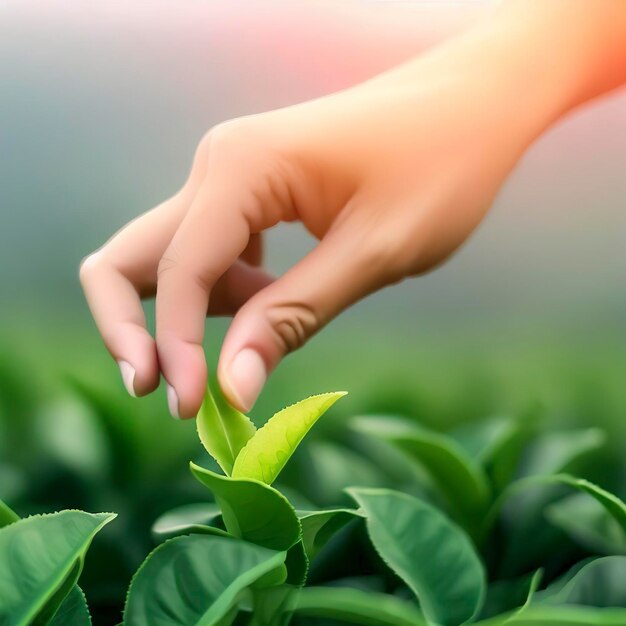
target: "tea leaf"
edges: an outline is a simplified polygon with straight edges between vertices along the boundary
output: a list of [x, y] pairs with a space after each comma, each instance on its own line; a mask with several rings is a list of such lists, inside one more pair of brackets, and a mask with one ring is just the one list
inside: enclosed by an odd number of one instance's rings
[[19, 520], [19, 516], [7, 505], [0, 499], [0, 529]]
[[511, 617], [501, 616], [476, 623], [476, 626], [525, 626], [623, 626], [626, 622], [626, 609], [577, 607], [570, 606], [556, 607], [542, 606], [538, 607], [531, 607], [520, 615]]
[[507, 624], [527, 611], [531, 605], [543, 577], [543, 570], [539, 569], [531, 576], [528, 587], [525, 601], [524, 602], [505, 623]]
[[334, 392], [309, 397], [276, 413], [263, 427], [259, 429], [243, 448], [235, 460], [232, 472], [232, 477], [254, 479], [270, 484], [274, 481], [304, 437], [319, 418], [338, 400], [347, 392]]
[[626, 554], [626, 532], [611, 514], [596, 500], [581, 493], [572, 495], [549, 505], [545, 512], [546, 518], [554, 525], [561, 529], [575, 541], [593, 553], [610, 554]]
[[190, 535], [172, 539], [162, 544], [148, 556], [132, 580], [124, 613], [124, 626], [144, 626], [151, 624], [162, 626], [208, 626], [215, 625], [232, 610], [238, 600], [240, 593], [270, 571], [280, 567], [285, 559], [285, 552], [278, 552], [236, 539], [204, 535]]
[[194, 476], [212, 491], [221, 510], [224, 523], [227, 530], [232, 535], [271, 549], [280, 550], [287, 550], [299, 540], [301, 535], [301, 526], [294, 509], [282, 494], [265, 484], [255, 480], [239, 479], [222, 476], [191, 463], [190, 467]]
[[306, 581], [309, 565], [309, 560], [302, 540], [300, 540], [287, 551], [286, 564], [288, 572], [288, 576], [286, 582], [290, 585], [301, 587]]
[[417, 608], [412, 604], [390, 595], [350, 588], [316, 587], [302, 589], [298, 597], [295, 613], [299, 615], [338, 620], [363, 626], [426, 626], [426, 622]]
[[321, 550], [332, 537], [336, 533], [353, 520], [363, 517], [359, 511], [351, 509], [328, 509], [330, 510], [308, 511], [297, 511], [302, 525], [302, 530], [303, 540], [307, 555], [311, 559]]
[[624, 582], [626, 578], [626, 556], [610, 556], [598, 558], [587, 563], [581, 568], [575, 567], [574, 573], [570, 576], [566, 576], [566, 581], [558, 581], [554, 587], [550, 587], [539, 595], [538, 600], [541, 604], [560, 605], [568, 604], [580, 606], [609, 607], [621, 607], [626, 608], [626, 586]]
[[58, 610], [51, 621], [49, 622], [48, 626], [91, 626], [92, 623], [85, 597], [81, 589], [75, 585]]
[[36, 623], [40, 615], [45, 615], [50, 619], [69, 593], [81, 570], [81, 561], [93, 538], [100, 529], [114, 518], [114, 514], [91, 514], [80, 511], [64, 511], [54, 514], [30, 517], [16, 522], [0, 530], [0, 618], [0, 622], [18, 626]]
[[488, 586], [485, 601], [479, 617], [482, 620], [501, 614], [516, 615], [523, 607], [524, 611], [533, 595], [543, 573], [541, 569], [532, 574], [513, 579], [496, 580]]
[[166, 512], [155, 521], [151, 529], [153, 537], [159, 542], [184, 534], [200, 533], [205, 534], [225, 534], [219, 508], [215, 503], [186, 504]]
[[450, 437], [424, 429], [410, 422], [396, 418], [362, 417], [353, 422], [355, 428], [374, 437], [388, 441], [426, 469], [451, 506], [452, 510], [457, 512], [461, 522], [469, 528], [473, 527], [477, 519], [481, 517], [489, 502], [490, 490], [487, 478], [483, 470], [465, 451], [461, 446]]
[[525, 446], [536, 427], [536, 416], [532, 411], [521, 418], [494, 417], [481, 422], [468, 424], [457, 429], [451, 434], [458, 443], [485, 469], [491, 480], [494, 490], [499, 493], [504, 489], [516, 472]]
[[196, 420], [198, 434], [202, 443], [208, 452], [217, 462], [226, 474], [230, 476], [236, 458], [249, 439], [254, 435], [256, 428], [249, 418], [235, 409], [226, 401], [216, 380], [211, 380], [206, 391], [204, 401]]
[[485, 520], [486, 529], [490, 528], [499, 514], [506, 501], [531, 489], [539, 487], [563, 485], [587, 494], [595, 499], [620, 526], [626, 533], [626, 504], [616, 496], [589, 481], [565, 474], [555, 474], [553, 475], [540, 475], [523, 478], [511, 484], [494, 504]]
[[349, 493], [361, 507], [366, 517], [366, 525], [374, 547], [385, 562], [409, 587], [418, 598], [424, 615], [427, 620], [443, 626], [457, 626], [477, 615], [484, 601], [486, 585], [484, 568], [467, 535], [435, 508], [418, 499], [403, 493], [380, 489], [350, 489]]
[[570, 466], [585, 455], [602, 446], [606, 441], [606, 433], [597, 427], [577, 430], [547, 433], [536, 440], [530, 445], [522, 467], [521, 476], [553, 474], [569, 471]]

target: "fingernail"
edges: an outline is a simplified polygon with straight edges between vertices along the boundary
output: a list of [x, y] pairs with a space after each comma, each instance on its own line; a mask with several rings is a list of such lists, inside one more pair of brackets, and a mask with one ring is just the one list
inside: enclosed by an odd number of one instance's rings
[[167, 387], [167, 394], [168, 406], [170, 414], [176, 419], [180, 419], [179, 408], [179, 401], [178, 396], [175, 390], [172, 386], [168, 384]]
[[134, 387], [134, 381], [136, 373], [134, 367], [128, 362], [121, 359], [118, 363], [120, 370], [123, 382], [126, 389], [130, 396], [137, 397]]
[[266, 381], [267, 377], [266, 367], [264, 361], [256, 351], [249, 348], [246, 348], [239, 352], [233, 360], [227, 373], [227, 381], [229, 389], [240, 406], [245, 411], [249, 411], [256, 401]]

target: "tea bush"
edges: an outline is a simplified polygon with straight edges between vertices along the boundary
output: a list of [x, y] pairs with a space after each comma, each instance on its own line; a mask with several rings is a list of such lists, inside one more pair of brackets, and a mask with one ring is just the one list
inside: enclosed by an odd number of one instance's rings
[[[189, 452], [194, 459], [190, 466], [195, 482], [180, 477], [177, 457], [155, 459], [139, 442], [147, 435], [120, 417], [112, 403], [87, 386], [72, 384], [75, 403], [61, 406], [58, 413], [89, 409], [109, 443], [101, 453], [86, 428], [80, 443], [102, 457], [99, 463], [62, 441], [32, 451], [34, 466], [22, 480], [17, 469], [0, 473], [15, 495], [38, 474], [46, 489], [67, 488], [78, 501], [120, 510], [121, 516], [65, 511], [21, 519], [4, 503], [0, 508], [0, 624], [89, 625], [88, 603], [96, 622], [129, 626], [234, 625], [441, 625], [626, 625], [626, 505], [615, 495], [576, 474], [602, 462], [607, 435], [600, 428], [546, 430], [537, 410], [514, 417], [496, 417], [438, 432], [413, 419], [387, 415], [365, 415], [341, 421], [289, 461], [308, 431], [344, 393], [315, 395], [278, 412], [260, 428], [226, 403], [213, 383], [197, 421], [199, 436], [210, 456]], [[119, 489], [93, 495], [84, 492], [85, 472], [97, 475], [104, 467]], [[148, 542], [147, 527], [156, 545], [133, 576], [127, 593], [121, 588]], [[158, 471], [148, 492], [137, 476]], [[322, 509], [311, 502], [335, 504]]]

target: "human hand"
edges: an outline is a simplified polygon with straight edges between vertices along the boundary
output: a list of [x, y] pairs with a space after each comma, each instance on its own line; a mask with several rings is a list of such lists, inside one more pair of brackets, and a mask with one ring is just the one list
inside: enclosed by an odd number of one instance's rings
[[[161, 371], [167, 381], [170, 411], [184, 418], [195, 416], [202, 402], [207, 376], [203, 344], [205, 315], [234, 314], [217, 366], [220, 384], [231, 402], [245, 412], [252, 407], [269, 374], [286, 354], [302, 346], [306, 340], [349, 305], [385, 286], [425, 272], [445, 260], [479, 223], [514, 164], [537, 136], [576, 102], [577, 94], [569, 75], [561, 82], [550, 72], [533, 77], [533, 90], [529, 90], [528, 73], [544, 62], [520, 45], [529, 35], [518, 25], [507, 30], [505, 16], [412, 62], [351, 89], [307, 103], [227, 122], [212, 129], [200, 142], [188, 180], [172, 198], [131, 223], [82, 264], [81, 278], [90, 307], [109, 351], [119, 363], [129, 392], [142, 396], [157, 388]], [[276, 281], [260, 268], [260, 233], [282, 221], [300, 221], [321, 243]], [[156, 295], [156, 339], [147, 332], [140, 299]], [[514, 35], [520, 39], [517, 49], [510, 42]]]

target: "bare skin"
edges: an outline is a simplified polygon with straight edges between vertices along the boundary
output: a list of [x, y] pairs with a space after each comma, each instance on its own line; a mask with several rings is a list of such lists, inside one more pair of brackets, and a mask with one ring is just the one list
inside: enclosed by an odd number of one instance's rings
[[[177, 417], [195, 417], [202, 401], [208, 373], [203, 348], [205, 316], [234, 315], [221, 351], [218, 369], [219, 382], [232, 403], [243, 411], [251, 409], [269, 374], [286, 354], [296, 349], [348, 306], [382, 287], [428, 271], [448, 258], [466, 239], [486, 213], [507, 176], [533, 141], [569, 111], [626, 83], [626, 2], [619, 0], [508, 0], [490, 17], [469, 32], [416, 59], [350, 89], [311, 102], [223, 123], [209, 131], [199, 144], [188, 180], [171, 198], [129, 224], [82, 264], [80, 276], [90, 307], [108, 350], [119, 364], [129, 393], [143, 396], [157, 388], [161, 373], [167, 381], [170, 411]], [[275, 281], [261, 267], [261, 233], [280, 222], [299, 220], [320, 242], [312, 252]], [[140, 300], [156, 295], [156, 338], [148, 333]]]

